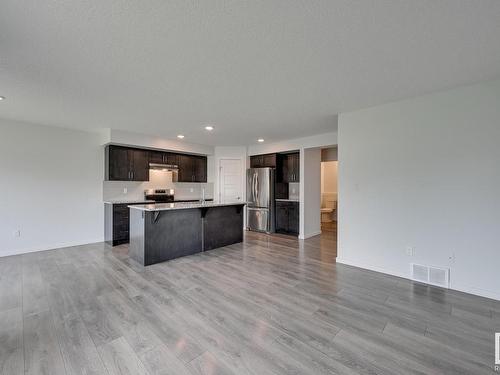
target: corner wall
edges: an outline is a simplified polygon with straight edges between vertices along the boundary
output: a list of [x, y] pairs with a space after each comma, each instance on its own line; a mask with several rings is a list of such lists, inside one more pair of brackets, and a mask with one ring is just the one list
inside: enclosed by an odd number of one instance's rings
[[301, 197], [300, 202], [300, 210], [303, 214], [300, 219], [300, 230], [299, 239], [306, 239], [321, 234], [321, 148], [309, 148], [301, 150], [301, 160], [300, 158], [301, 172], [300, 178], [301, 186], [300, 193]]
[[[338, 262], [410, 278], [410, 263], [415, 263], [450, 268], [451, 288], [500, 300], [500, 280], [498, 268], [500, 261], [499, 235], [500, 231], [500, 80], [475, 85], [339, 115], [339, 222]], [[415, 256], [407, 256], [406, 247], [415, 248]]]
[[[104, 163], [100, 134], [58, 128], [5, 120], [0, 121], [0, 256], [103, 241], [103, 219], [102, 186]], [[15, 233], [20, 229], [20, 237]]]

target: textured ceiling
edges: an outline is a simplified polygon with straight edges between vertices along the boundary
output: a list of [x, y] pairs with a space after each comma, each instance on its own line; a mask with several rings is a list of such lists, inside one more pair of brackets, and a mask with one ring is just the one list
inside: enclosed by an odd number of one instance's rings
[[[286, 0], [244, 1], [86, 0], [1, 0], [0, 5], [0, 94], [8, 98], [0, 104], [0, 117], [81, 129], [112, 128], [171, 137], [183, 132], [186, 141], [215, 145], [251, 145], [260, 136], [270, 141], [323, 133], [332, 130], [338, 113], [500, 76], [500, 0], [432, 0], [298, 1]], [[202, 128], [208, 122], [217, 128], [209, 136]]]

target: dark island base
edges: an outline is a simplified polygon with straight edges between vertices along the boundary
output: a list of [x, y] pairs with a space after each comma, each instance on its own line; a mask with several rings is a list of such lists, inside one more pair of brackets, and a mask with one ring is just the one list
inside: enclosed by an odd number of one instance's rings
[[243, 241], [243, 204], [241, 205], [222, 206], [158, 211], [144, 211], [132, 209], [130, 213], [130, 257], [145, 266], [225, 246]]

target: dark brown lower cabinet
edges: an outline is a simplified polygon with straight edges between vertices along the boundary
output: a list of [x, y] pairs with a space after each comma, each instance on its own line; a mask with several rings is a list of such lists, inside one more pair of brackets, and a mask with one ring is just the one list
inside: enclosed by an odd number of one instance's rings
[[276, 203], [276, 232], [280, 233], [297, 235], [299, 232], [299, 206], [298, 202], [278, 201]]
[[[112, 246], [123, 244], [129, 242], [129, 226], [130, 210], [128, 206], [135, 203], [119, 204], [115, 204], [105, 203], [105, 241]], [[145, 203], [136, 203], [140, 205]]]

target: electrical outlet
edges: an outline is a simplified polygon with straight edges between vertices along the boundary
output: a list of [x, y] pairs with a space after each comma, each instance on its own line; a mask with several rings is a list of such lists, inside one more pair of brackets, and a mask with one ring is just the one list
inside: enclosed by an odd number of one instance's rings
[[295, 194], [296, 193], [296, 189], [294, 188], [292, 188], [292, 193]]
[[452, 252], [449, 257], [449, 260], [451, 264], [455, 263], [456, 257], [454, 252]]
[[409, 256], [414, 256], [415, 254], [415, 248], [411, 246], [407, 246], [406, 249], [406, 255]]
[[194, 191], [194, 189], [192, 188], [190, 188], [190, 193], [193, 193]]
[[14, 237], [19, 237], [21, 236], [21, 232], [19, 229], [14, 232]]
[[127, 188], [123, 188], [123, 194], [127, 194], [128, 193], [128, 189]]

